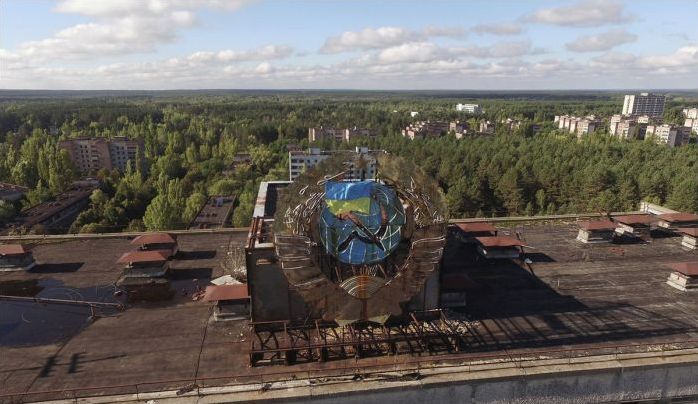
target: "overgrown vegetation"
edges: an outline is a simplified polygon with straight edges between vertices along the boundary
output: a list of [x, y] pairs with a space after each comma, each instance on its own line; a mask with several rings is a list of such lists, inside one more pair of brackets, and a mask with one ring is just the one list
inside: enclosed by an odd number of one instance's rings
[[[486, 99], [473, 100], [477, 95], [426, 93], [254, 93], [193, 93], [181, 94], [165, 93], [134, 96], [98, 97], [20, 98], [0, 104], [0, 180], [31, 188], [21, 206], [0, 205], [0, 221], [8, 219], [16, 210], [53, 198], [79, 176], [65, 152], [57, 147], [59, 139], [83, 136], [123, 136], [144, 140], [144, 164], [135, 164], [123, 172], [97, 172], [104, 185], [91, 196], [89, 208], [80, 215], [69, 231], [82, 232], [185, 228], [209, 195], [237, 194], [240, 204], [234, 212], [233, 226], [248, 225], [260, 180], [287, 179], [287, 144], [296, 144], [307, 148], [307, 128], [313, 126], [370, 127], [380, 135], [374, 140], [357, 142], [375, 149], [384, 149], [414, 161], [437, 180], [446, 195], [452, 217], [609, 211], [634, 209], [642, 198], [683, 210], [698, 211], [698, 149], [695, 144], [673, 150], [642, 141], [620, 141], [599, 133], [579, 141], [573, 136], [557, 131], [551, 123], [555, 114], [595, 114], [606, 117], [621, 110], [620, 93], [494, 94]], [[526, 126], [510, 134], [500, 130], [493, 136], [457, 140], [449, 135], [438, 139], [410, 141], [399, 136], [400, 129], [414, 119], [476, 120], [482, 118], [497, 121], [509, 117], [544, 124], [541, 132], [533, 136]], [[454, 103], [475, 100], [487, 110], [483, 116], [467, 116], [453, 110]], [[666, 119], [672, 122], [680, 120], [680, 107], [693, 105], [689, 95], [668, 105]], [[250, 152], [251, 164], [230, 165], [238, 152]], [[325, 141], [316, 146], [326, 148], [345, 148], [355, 146]], [[409, 111], [420, 111], [418, 118], [410, 118]]]

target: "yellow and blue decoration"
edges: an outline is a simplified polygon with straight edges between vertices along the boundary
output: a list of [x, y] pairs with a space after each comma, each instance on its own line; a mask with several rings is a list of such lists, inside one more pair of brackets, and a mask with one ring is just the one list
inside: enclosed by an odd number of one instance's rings
[[325, 184], [325, 206], [319, 220], [320, 238], [327, 252], [343, 263], [355, 265], [376, 263], [382, 261], [396, 249], [400, 242], [402, 228], [405, 223], [405, 213], [401, 202], [393, 190], [382, 184], [373, 181], [345, 182], [330, 181]]

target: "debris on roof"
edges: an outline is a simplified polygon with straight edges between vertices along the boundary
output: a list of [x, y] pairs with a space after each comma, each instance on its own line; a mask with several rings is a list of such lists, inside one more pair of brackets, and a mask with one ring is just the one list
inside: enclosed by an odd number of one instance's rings
[[218, 278], [211, 280], [210, 283], [220, 286], [221, 285], [230, 285], [241, 284], [241, 282], [235, 279], [230, 275], [225, 275]]

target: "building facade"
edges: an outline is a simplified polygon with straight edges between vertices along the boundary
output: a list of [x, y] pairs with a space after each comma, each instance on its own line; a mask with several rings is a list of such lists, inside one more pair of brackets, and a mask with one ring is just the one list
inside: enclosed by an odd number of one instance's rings
[[661, 125], [648, 125], [646, 131], [646, 137], [652, 139], [657, 143], [666, 145], [670, 147], [677, 147], [683, 145], [688, 144], [691, 133], [691, 128], [683, 126], [676, 126], [665, 124]]
[[460, 104], [460, 103], [456, 105], [456, 110], [460, 112], [472, 113], [473, 114], [478, 114], [483, 112], [482, 108], [477, 104]]
[[109, 138], [79, 138], [64, 140], [59, 143], [59, 147], [67, 151], [74, 165], [81, 173], [86, 174], [95, 173], [101, 169], [105, 169], [110, 171], [116, 169], [125, 171], [129, 161], [135, 163], [138, 157], [138, 149], [143, 150], [143, 144], [141, 141], [128, 139], [123, 137]]
[[450, 130], [450, 122], [432, 121], [419, 121], [411, 124], [402, 130], [403, 137], [407, 137], [413, 140], [416, 138], [431, 138], [438, 137]]
[[289, 180], [293, 181], [304, 172], [315, 167], [320, 163], [332, 157], [346, 155], [349, 172], [344, 178], [351, 179], [365, 179], [374, 178], [376, 174], [376, 158], [372, 151], [365, 147], [356, 147], [354, 151], [349, 150], [329, 151], [325, 151], [318, 148], [311, 148], [306, 151], [289, 151]]
[[373, 130], [366, 128], [359, 128], [357, 127], [340, 129], [336, 128], [326, 128], [322, 126], [318, 128], [309, 128], [308, 137], [309, 141], [313, 142], [325, 139], [333, 139], [340, 142], [343, 141], [349, 141], [358, 137], [371, 137], [375, 136], [375, 132]]
[[665, 101], [665, 96], [649, 93], [641, 93], [636, 95], [625, 95], [623, 107], [622, 111], [622, 115], [628, 116], [635, 115], [647, 115], [652, 118], [663, 118]]

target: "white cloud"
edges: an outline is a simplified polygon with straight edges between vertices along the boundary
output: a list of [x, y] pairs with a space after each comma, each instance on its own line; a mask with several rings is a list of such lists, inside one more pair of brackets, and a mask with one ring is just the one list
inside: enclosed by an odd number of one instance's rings
[[516, 35], [520, 34], [523, 30], [520, 24], [514, 23], [498, 23], [496, 24], [480, 24], [475, 26], [471, 28], [471, 31], [476, 33], [483, 34], [502, 35], [500, 36], [509, 35]]
[[569, 6], [541, 9], [534, 13], [523, 18], [524, 21], [564, 26], [581, 27], [590, 27], [599, 26], [607, 24], [615, 24], [628, 21], [631, 18], [624, 14], [623, 4], [615, 0], [583, 0]]
[[594, 35], [581, 36], [575, 40], [566, 44], [565, 46], [567, 50], [575, 52], [589, 52], [606, 51], [623, 44], [634, 42], [637, 40], [638, 36], [621, 29], [615, 29]]
[[279, 59], [287, 58], [293, 54], [293, 48], [282, 45], [268, 45], [258, 49], [242, 51], [226, 50], [222, 50], [217, 52], [203, 51], [193, 53], [186, 58], [189, 62], [198, 63], [225, 62], [240, 62]]
[[409, 30], [404, 28], [387, 26], [388, 27], [370, 28], [366, 28], [360, 31], [346, 31], [340, 35], [327, 38], [319, 52], [325, 54], [339, 53], [360, 50], [383, 49], [404, 44], [411, 42], [420, 42], [432, 37], [455, 37], [457, 38], [465, 36], [464, 29], [457, 27], [427, 27], [420, 31]]
[[205, 0], [201, 1], [187, 0], [130, 0], [108, 1], [82, 0], [62, 0], [55, 8], [56, 12], [85, 15], [92, 21], [75, 25], [62, 29], [49, 38], [21, 43], [15, 53], [35, 64], [49, 60], [93, 60], [100, 57], [131, 54], [155, 51], [160, 44], [175, 41], [180, 30], [194, 26], [197, 22], [196, 11], [201, 8], [214, 8], [224, 10], [234, 10], [250, 2], [246, 0]]

